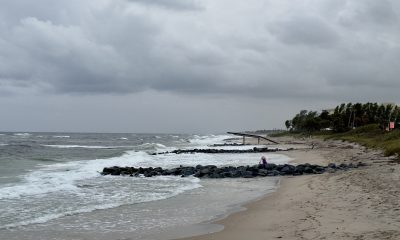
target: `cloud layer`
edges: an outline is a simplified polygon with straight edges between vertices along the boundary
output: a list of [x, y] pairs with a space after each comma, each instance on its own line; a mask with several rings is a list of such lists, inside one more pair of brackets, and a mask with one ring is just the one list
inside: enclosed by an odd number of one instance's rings
[[122, 94], [151, 90], [190, 94], [213, 94], [244, 95], [268, 98], [319, 98], [323, 96], [330, 98], [347, 98], [356, 87], [359, 92], [379, 99], [382, 95], [395, 96], [395, 88], [399, 87], [400, 43], [399, 2], [392, 0], [333, 0], [273, 1], [251, 0], [247, 1], [209, 0], [200, 1], [174, 0], [159, 1], [127, 0], [101, 0], [97, 1], [81, 0], [57, 1], [45, 0], [33, 1], [15, 0], [3, 2], [0, 12], [0, 93], [11, 94], [33, 91], [54, 93], [93, 94], [103, 93]]
[[0, 111], [7, 114], [2, 116], [0, 130], [67, 131], [200, 132], [283, 127], [283, 122], [301, 109], [319, 110], [348, 101], [400, 102], [398, 96], [400, 68], [400, 2], [393, 0], [241, 0], [43, 0], [0, 0]]

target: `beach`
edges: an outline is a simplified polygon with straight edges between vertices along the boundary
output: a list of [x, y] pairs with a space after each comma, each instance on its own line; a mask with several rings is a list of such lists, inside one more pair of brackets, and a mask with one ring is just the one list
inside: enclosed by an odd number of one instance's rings
[[275, 192], [267, 195], [260, 200], [249, 204], [245, 206], [247, 210], [235, 213], [215, 223], [225, 226], [222, 231], [186, 239], [195, 240], [217, 239], [215, 240], [236, 239], [370, 239], [400, 239], [400, 203], [399, 199], [400, 187], [400, 165], [392, 162], [393, 158], [384, 157], [381, 152], [364, 148], [356, 144], [338, 141], [324, 141], [317, 139], [303, 139], [281, 138], [277, 141], [288, 144], [305, 144], [313, 147], [286, 152], [284, 153], [292, 158], [294, 163], [311, 163], [325, 165], [329, 163], [355, 163], [362, 162], [368, 165], [360, 168], [347, 171], [340, 171], [318, 175], [312, 175], [292, 177], [282, 177], [279, 189]]

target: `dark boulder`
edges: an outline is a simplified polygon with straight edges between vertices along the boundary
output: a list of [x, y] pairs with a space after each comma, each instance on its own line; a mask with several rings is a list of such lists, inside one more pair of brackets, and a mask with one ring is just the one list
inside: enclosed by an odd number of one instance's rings
[[258, 172], [258, 176], [262, 176], [263, 177], [268, 176], [268, 170], [264, 169], [260, 169]]
[[242, 171], [240, 172], [241, 176], [241, 177], [246, 178], [251, 178], [255, 177], [251, 171]]
[[285, 164], [280, 170], [281, 174], [286, 175], [291, 175], [295, 172], [295, 168], [294, 166]]
[[335, 163], [329, 163], [328, 166], [328, 168], [336, 169], [337, 168]]

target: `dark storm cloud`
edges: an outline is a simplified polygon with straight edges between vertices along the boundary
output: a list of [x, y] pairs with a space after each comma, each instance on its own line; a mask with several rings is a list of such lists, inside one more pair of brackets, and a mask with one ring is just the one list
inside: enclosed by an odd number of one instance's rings
[[324, 23], [322, 19], [301, 16], [297, 16], [290, 19], [279, 22], [270, 27], [272, 28], [272, 33], [276, 35], [282, 42], [289, 44], [300, 44], [309, 45], [312, 47], [327, 47], [335, 45], [338, 40], [338, 37], [336, 33], [328, 24]]
[[399, 18], [400, 4], [396, 1], [351, 0], [303, 1], [263, 1], [259, 0], [239, 1], [220, 0], [216, 1], [151, 0], [52, 1], [48, 0], [34, 1], [2, 1], [0, 12], [0, 86], [2, 94], [33, 92], [88, 94], [110, 93], [115, 94], [126, 94], [153, 90], [183, 94], [218, 94], [267, 98], [306, 98], [317, 99], [326, 98], [339, 99], [346, 98], [348, 92], [346, 86], [359, 86], [364, 93], [372, 94], [371, 98], [380, 98], [383, 91], [392, 96], [398, 86], [400, 29]]

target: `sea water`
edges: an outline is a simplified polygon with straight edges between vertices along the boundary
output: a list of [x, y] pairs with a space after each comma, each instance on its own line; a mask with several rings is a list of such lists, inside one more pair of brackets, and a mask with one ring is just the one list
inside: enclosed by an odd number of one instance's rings
[[[162, 176], [150, 178], [99, 175], [103, 168], [113, 166], [156, 167], [170, 168], [180, 166], [210, 165], [227, 166], [252, 165], [257, 164], [260, 157], [259, 153], [237, 154], [169, 154], [151, 155], [151, 153], [169, 151], [177, 149], [212, 148], [211, 144], [220, 144], [230, 136], [216, 135], [137, 134], [29, 133], [0, 133], [0, 239], [166, 239], [165, 233], [202, 223], [211, 221], [237, 209], [240, 204], [249, 201], [275, 189], [278, 182], [278, 178], [235, 179], [199, 179], [194, 177]], [[267, 154], [270, 162], [284, 163], [290, 160], [281, 154]], [[224, 146], [215, 148], [236, 149], [247, 149], [255, 146]]]

